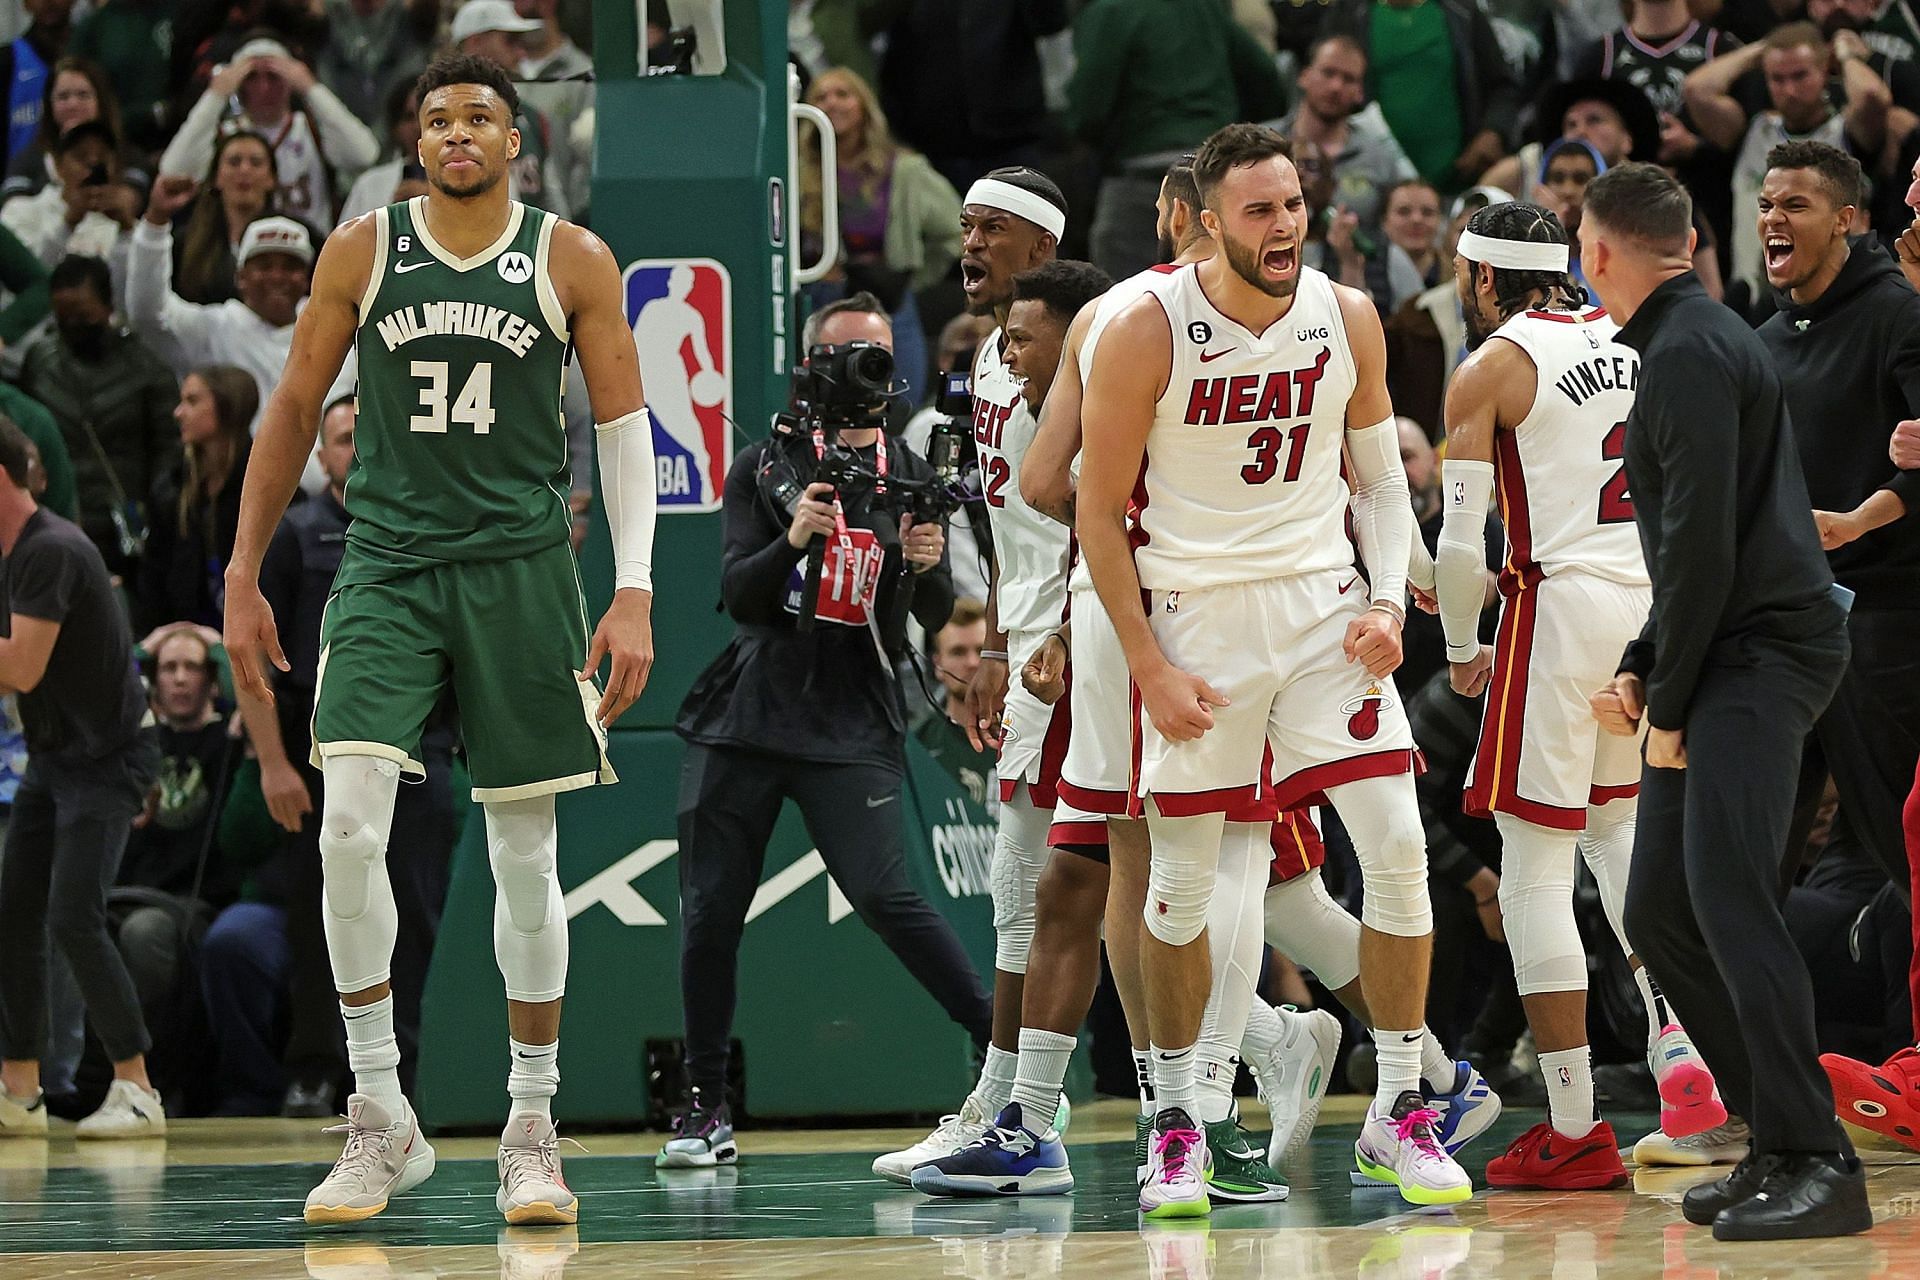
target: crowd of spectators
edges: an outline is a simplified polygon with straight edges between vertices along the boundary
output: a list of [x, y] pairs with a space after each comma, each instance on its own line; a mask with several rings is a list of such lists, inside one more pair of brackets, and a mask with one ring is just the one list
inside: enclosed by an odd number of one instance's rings
[[[589, 5], [566, 0], [25, 0], [0, 7], [0, 77], [10, 109], [0, 157], [0, 411], [33, 443], [36, 500], [78, 524], [106, 562], [146, 659], [163, 766], [122, 867], [113, 925], [155, 1036], [153, 1080], [180, 1111], [330, 1113], [344, 1076], [317, 927], [316, 794], [298, 717], [234, 706], [214, 632], [252, 429], [283, 364], [320, 245], [341, 221], [424, 190], [412, 79], [435, 50], [450, 47], [502, 63], [522, 83], [521, 150], [509, 177], [517, 199], [588, 222], [594, 121]], [[1752, 210], [1770, 147], [1792, 139], [1825, 140], [1856, 155], [1873, 185], [1854, 230], [1890, 243], [1910, 222], [1903, 198], [1920, 149], [1920, 37], [1907, 4], [1856, 0], [971, 0], [789, 0], [788, 41], [805, 97], [829, 118], [837, 153], [838, 263], [810, 302], [870, 292], [886, 306], [911, 408], [929, 402], [935, 370], [965, 367], [987, 326], [961, 313], [959, 193], [995, 166], [1027, 163], [1056, 177], [1073, 205], [1061, 256], [1089, 259], [1118, 279], [1162, 260], [1152, 208], [1167, 163], [1234, 119], [1270, 120], [1293, 139], [1312, 221], [1306, 261], [1370, 295], [1384, 315], [1405, 460], [1432, 540], [1443, 391], [1463, 348], [1452, 249], [1467, 216], [1489, 202], [1523, 197], [1553, 208], [1577, 237], [1585, 184], [1626, 159], [1667, 165], [1693, 191], [1706, 287], [1757, 324], [1773, 311]], [[1412, 627], [1400, 686], [1427, 732], [1436, 896], [1455, 894], [1434, 987], [1456, 1001], [1433, 1025], [1489, 1053], [1510, 1047], [1522, 1024], [1500, 984], [1499, 921], [1480, 910], [1499, 850], [1439, 793], [1476, 712], [1448, 691], [1438, 635]], [[351, 404], [330, 416], [280, 548], [289, 611], [337, 559], [339, 483], [351, 446]], [[406, 908], [430, 941], [451, 845], [454, 753], [442, 748], [419, 804], [422, 856]], [[53, 1008], [49, 1095], [84, 1099], [90, 1074], [71, 988]], [[980, 650], [980, 607], [964, 598], [926, 650], [950, 695]], [[985, 801], [992, 770], [933, 713], [919, 738]], [[817, 136], [802, 131], [800, 236], [809, 259], [823, 246]], [[962, 597], [986, 596], [978, 544], [963, 513], [952, 533], [954, 576]], [[1833, 873], [1820, 883], [1822, 911], [1865, 910], [1864, 879]], [[424, 954], [395, 966], [416, 1021]], [[19, 754], [18, 719], [0, 716], [0, 763]], [[671, 6], [654, 2], [647, 38], [664, 48]], [[288, 703], [310, 695], [297, 663]]]

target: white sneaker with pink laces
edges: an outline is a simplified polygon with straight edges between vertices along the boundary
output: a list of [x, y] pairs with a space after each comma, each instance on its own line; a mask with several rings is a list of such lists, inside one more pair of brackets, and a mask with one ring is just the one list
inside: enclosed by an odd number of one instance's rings
[[1207, 1175], [1211, 1158], [1199, 1125], [1181, 1108], [1168, 1108], [1158, 1113], [1149, 1132], [1148, 1175], [1139, 1193], [1140, 1212], [1149, 1219], [1200, 1217], [1210, 1214]]
[[1442, 1146], [1433, 1128], [1441, 1118], [1417, 1092], [1401, 1092], [1390, 1115], [1381, 1115], [1371, 1107], [1355, 1147], [1356, 1170], [1351, 1179], [1358, 1186], [1392, 1185], [1408, 1203], [1427, 1206], [1456, 1204], [1472, 1198], [1472, 1180]]

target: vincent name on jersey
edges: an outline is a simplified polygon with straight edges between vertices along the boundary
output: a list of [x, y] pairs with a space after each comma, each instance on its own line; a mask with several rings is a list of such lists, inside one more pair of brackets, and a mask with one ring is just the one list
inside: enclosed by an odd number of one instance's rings
[[1617, 390], [1633, 391], [1637, 389], [1639, 362], [1630, 355], [1613, 354], [1597, 356], [1571, 368], [1556, 381], [1555, 386], [1576, 406], [1602, 391]]
[[469, 336], [492, 340], [522, 358], [542, 335], [538, 327], [510, 311], [484, 304], [444, 301], [404, 306], [377, 321], [377, 329], [389, 352], [418, 338], [434, 336]]

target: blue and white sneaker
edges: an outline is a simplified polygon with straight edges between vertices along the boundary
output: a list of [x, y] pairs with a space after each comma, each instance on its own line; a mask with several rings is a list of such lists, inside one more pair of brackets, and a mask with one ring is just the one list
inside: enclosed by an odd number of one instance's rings
[[1021, 1105], [1010, 1102], [983, 1136], [956, 1154], [916, 1166], [909, 1177], [915, 1190], [927, 1195], [966, 1197], [993, 1196], [1057, 1195], [1071, 1192], [1075, 1186], [1066, 1151], [1057, 1131], [1035, 1132], [1025, 1127]]
[[1501, 1100], [1471, 1063], [1464, 1059], [1457, 1062], [1452, 1081], [1423, 1081], [1428, 1106], [1439, 1113], [1441, 1119], [1433, 1127], [1448, 1156], [1452, 1156], [1494, 1124], [1502, 1112]]
[[655, 1158], [656, 1169], [682, 1169], [709, 1168], [734, 1164], [739, 1157], [728, 1107], [723, 1103], [711, 1107], [705, 1104], [698, 1089], [694, 1089], [688, 1110], [674, 1119], [674, 1135]]

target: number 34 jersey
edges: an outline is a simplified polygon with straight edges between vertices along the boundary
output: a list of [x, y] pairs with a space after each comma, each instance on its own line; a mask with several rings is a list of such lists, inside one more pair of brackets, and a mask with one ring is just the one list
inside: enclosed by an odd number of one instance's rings
[[570, 528], [568, 454], [560, 403], [570, 335], [549, 271], [556, 217], [515, 202], [499, 240], [471, 258], [459, 258], [435, 241], [426, 224], [423, 197], [379, 209], [372, 275], [359, 308], [355, 459], [345, 491], [350, 547], [392, 567], [423, 567], [427, 562], [511, 559], [567, 542]]
[[1192, 590], [1351, 567], [1356, 556], [1346, 528], [1350, 491], [1341, 471], [1346, 413], [1357, 379], [1332, 283], [1318, 270], [1303, 267], [1293, 305], [1258, 336], [1214, 308], [1194, 266], [1187, 266], [1154, 292], [1168, 318], [1173, 350], [1169, 382], [1155, 408], [1139, 496], [1136, 567], [1147, 590]]
[[1625, 421], [1633, 405], [1639, 372], [1639, 353], [1614, 341], [1619, 328], [1600, 308], [1581, 311], [1525, 311], [1513, 316], [1493, 334], [1525, 351], [1536, 371], [1534, 403], [1516, 429], [1495, 432], [1495, 461], [1499, 510], [1509, 544], [1500, 588], [1508, 596], [1544, 576], [1577, 571], [1635, 587], [1649, 584], [1624, 467]]

